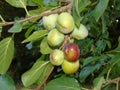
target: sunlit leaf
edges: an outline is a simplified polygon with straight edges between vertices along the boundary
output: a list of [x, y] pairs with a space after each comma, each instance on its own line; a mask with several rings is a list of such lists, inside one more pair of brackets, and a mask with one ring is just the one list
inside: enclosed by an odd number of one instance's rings
[[[18, 8], [24, 8], [23, 4], [26, 5], [26, 0], [21, 0], [21, 2], [20, 2], [20, 0], [5, 0], [6, 2], [15, 7], [18, 7]], [[22, 3], [24, 3], [22, 4]], [[22, 2], [22, 3], [21, 3]]]
[[109, 0], [99, 0], [99, 2], [95, 8], [94, 13], [95, 20], [98, 21], [99, 19], [102, 15], [107, 7], [107, 6], [109, 2]]
[[95, 78], [93, 82], [94, 86], [93, 90], [101, 90], [102, 86], [102, 85], [105, 81], [104, 77], [99, 77]]
[[40, 52], [43, 54], [48, 54], [52, 51], [52, 47], [51, 49], [47, 42], [47, 38], [45, 37], [42, 41], [40, 45]]
[[47, 30], [40, 30], [33, 32], [29, 37], [22, 42], [23, 43], [31, 41], [36, 40], [42, 37], [43, 37], [48, 34], [49, 31]]
[[43, 90], [81, 90], [81, 86], [80, 88], [78, 81], [76, 79], [68, 77], [62, 76], [62, 77], [55, 79], [54, 79], [49, 82], [48, 83], [45, 87], [45, 89]]
[[34, 64], [31, 69], [30, 69], [24, 73], [23, 73], [21, 78], [22, 78], [23, 85], [26, 87], [27, 87], [31, 85], [40, 82], [38, 83], [42, 83], [42, 82], [48, 74], [53, 66], [52, 65], [49, 61], [44, 61], [43, 59], [45, 58], [39, 58]]
[[0, 77], [0, 90], [16, 90], [15, 87], [14, 82], [11, 77], [6, 74], [2, 75]]
[[12, 38], [10, 37], [8, 37], [6, 38], [1, 41], [0, 42], [0, 74], [5, 74], [9, 67], [12, 61], [14, 54], [14, 42]]

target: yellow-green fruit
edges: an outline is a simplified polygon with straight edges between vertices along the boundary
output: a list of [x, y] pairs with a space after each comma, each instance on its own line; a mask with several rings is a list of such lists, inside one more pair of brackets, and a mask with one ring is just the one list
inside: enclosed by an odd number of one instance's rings
[[48, 16], [44, 16], [43, 19], [43, 23], [44, 27], [48, 30], [54, 29], [56, 25], [56, 21], [58, 16], [58, 14], [52, 14]]
[[76, 73], [79, 68], [79, 60], [75, 61], [76, 62], [72, 62], [65, 60], [64, 60], [62, 64], [62, 69], [64, 73], [68, 74], [72, 74]]
[[60, 49], [57, 49], [53, 50], [50, 54], [50, 61], [53, 65], [58, 66], [59, 66], [63, 63], [64, 59], [64, 55], [63, 51], [59, 50]]
[[51, 46], [56, 47], [54, 46], [59, 46], [64, 40], [64, 34], [63, 34], [56, 29], [51, 30], [48, 34], [47, 39], [48, 44]]
[[67, 34], [73, 31], [74, 27], [74, 22], [73, 18], [69, 13], [65, 12], [62, 13], [58, 16], [56, 24], [56, 28], [61, 32], [65, 34]]
[[88, 31], [86, 27], [82, 24], [81, 24], [79, 28], [79, 29], [76, 27], [75, 27], [73, 32], [71, 34], [72, 37], [78, 40], [83, 39], [85, 39], [88, 35]]

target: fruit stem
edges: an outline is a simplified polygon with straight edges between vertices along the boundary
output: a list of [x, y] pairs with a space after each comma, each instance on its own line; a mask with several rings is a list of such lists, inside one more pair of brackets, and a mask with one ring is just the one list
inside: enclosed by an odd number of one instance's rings
[[61, 47], [59, 48], [63, 50], [66, 44], [70, 41], [70, 37], [67, 35], [66, 34], [64, 41], [61, 46]]

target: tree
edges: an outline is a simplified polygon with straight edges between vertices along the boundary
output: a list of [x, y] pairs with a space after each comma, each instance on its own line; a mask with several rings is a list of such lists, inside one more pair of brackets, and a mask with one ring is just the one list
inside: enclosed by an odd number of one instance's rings
[[[15, 65], [20, 68], [27, 67], [21, 75], [21, 83], [22, 81], [21, 89], [29, 89], [29, 88], [37, 90], [57, 90], [55, 89], [62, 90], [91, 90], [89, 89], [96, 90], [119, 90], [119, 82], [120, 78], [118, 72], [120, 71], [119, 67], [120, 57], [120, 39], [119, 37], [120, 33], [117, 26], [119, 23], [120, 13], [119, 15], [120, 7], [120, 1], [118, 0], [85, 0], [5, 0], [6, 2], [17, 10], [20, 9], [25, 11], [25, 15], [19, 16], [15, 16], [11, 19], [15, 21], [6, 21], [6, 18], [3, 18], [2, 13], [0, 16], [1, 21], [0, 24], [0, 30], [1, 34], [0, 39], [1, 39], [0, 44], [0, 86], [2, 90], [15, 90], [15, 85], [13, 77], [11, 78], [9, 74], [9, 70], [12, 62], [15, 60], [18, 55], [24, 52], [27, 52], [27, 57], [31, 58], [31, 61], [27, 60], [28, 64], [27, 63], [23, 66], [19, 67], [19, 64]], [[80, 51], [73, 52], [81, 56], [76, 60], [79, 61], [79, 68], [73, 73], [69, 74], [65, 72], [61, 66], [57, 66], [58, 64], [50, 63], [53, 59], [57, 60], [62, 57], [60, 57], [64, 53], [64, 49], [68, 43], [73, 43], [79, 47]], [[25, 50], [17, 54], [17, 45], [24, 45]], [[55, 51], [55, 55], [57, 52], [59, 57], [55, 57], [54, 57], [52, 52], [57, 49], [61, 51], [59, 52]], [[3, 34], [5, 29], [7, 29], [6, 36]], [[48, 39], [52, 38], [55, 37], [55, 38], [49, 42]], [[64, 61], [59, 64], [65, 63]], [[73, 64], [74, 62], [69, 61]], [[21, 58], [26, 58], [25, 56]], [[54, 43], [51, 42], [54, 40]], [[64, 15], [60, 15], [64, 13]], [[16, 36], [20, 36], [19, 38]], [[20, 13], [20, 11], [17, 12]], [[18, 38], [18, 40], [15, 39]]]

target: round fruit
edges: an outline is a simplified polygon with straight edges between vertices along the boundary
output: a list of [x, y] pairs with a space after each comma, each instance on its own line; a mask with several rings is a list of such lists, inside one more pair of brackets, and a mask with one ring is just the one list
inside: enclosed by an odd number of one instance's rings
[[78, 45], [74, 43], [69, 43], [65, 45], [64, 50], [65, 59], [69, 61], [73, 62], [77, 60], [78, 60], [78, 59], [80, 55], [80, 51]]
[[68, 74], [72, 74], [76, 72], [77, 72], [77, 71], [79, 68], [79, 60], [78, 60], [74, 62], [70, 62], [66, 60], [64, 60], [62, 64], [62, 69], [64, 73]]
[[48, 44], [51, 46], [59, 46], [64, 40], [64, 34], [63, 34], [56, 29], [51, 30], [48, 34], [47, 39]]
[[57, 19], [56, 26], [59, 31], [65, 34], [67, 34], [73, 31], [74, 27], [74, 22], [73, 18], [69, 13], [65, 12], [64, 12], [60, 14]]
[[60, 49], [57, 49], [53, 50], [50, 54], [50, 62], [54, 65], [58, 66], [62, 64], [64, 60], [64, 55], [63, 51], [59, 50]]
[[44, 27], [48, 30], [54, 29], [56, 25], [56, 21], [58, 16], [58, 14], [51, 14], [51, 15], [43, 17], [43, 23]]
[[76, 26], [74, 29], [72, 33], [71, 34], [72, 37], [78, 40], [86, 38], [88, 35], [88, 31], [86, 27], [82, 24], [81, 23], [79, 30]]

